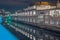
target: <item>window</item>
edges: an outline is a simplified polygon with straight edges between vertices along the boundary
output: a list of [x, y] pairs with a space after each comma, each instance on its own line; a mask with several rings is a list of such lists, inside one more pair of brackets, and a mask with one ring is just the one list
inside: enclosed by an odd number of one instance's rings
[[35, 19], [33, 19], [34, 24], [35, 23]]
[[33, 11], [33, 15], [37, 14], [35, 13], [37, 12]]
[[54, 24], [54, 21], [50, 20], [50, 24]]
[[31, 10], [30, 12], [30, 16], [34, 15], [33, 14]]
[[30, 22], [32, 22], [32, 18], [30, 18]]

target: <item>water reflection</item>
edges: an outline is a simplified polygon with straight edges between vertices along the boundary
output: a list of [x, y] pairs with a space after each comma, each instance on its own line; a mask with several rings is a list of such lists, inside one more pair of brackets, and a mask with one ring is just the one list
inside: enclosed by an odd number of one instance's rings
[[33, 40], [60, 40], [60, 34], [58, 37], [58, 34], [47, 30], [35, 27], [30, 25], [18, 23], [12, 22], [12, 25], [14, 25], [19, 28], [21, 33], [26, 36]]

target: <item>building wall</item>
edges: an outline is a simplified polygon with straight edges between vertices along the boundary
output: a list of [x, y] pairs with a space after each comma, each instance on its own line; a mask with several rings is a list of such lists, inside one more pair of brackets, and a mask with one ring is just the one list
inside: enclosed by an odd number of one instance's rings
[[58, 3], [57, 6], [57, 8], [60, 8], [60, 3]]

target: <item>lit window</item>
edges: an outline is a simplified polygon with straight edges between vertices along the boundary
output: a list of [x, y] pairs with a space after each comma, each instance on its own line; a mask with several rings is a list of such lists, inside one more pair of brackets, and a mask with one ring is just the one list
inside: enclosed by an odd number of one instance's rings
[[35, 13], [37, 12], [33, 11], [33, 15], [37, 14]]

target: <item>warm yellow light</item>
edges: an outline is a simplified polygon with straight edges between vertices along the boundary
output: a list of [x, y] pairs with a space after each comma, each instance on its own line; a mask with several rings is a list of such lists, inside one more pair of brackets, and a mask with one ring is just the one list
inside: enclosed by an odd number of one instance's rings
[[47, 2], [41, 2], [41, 5], [49, 5], [49, 3]]
[[35, 5], [49, 5], [51, 3], [45, 2], [36, 2]]

